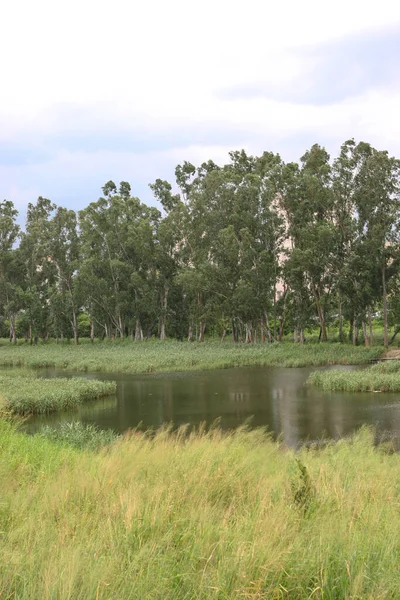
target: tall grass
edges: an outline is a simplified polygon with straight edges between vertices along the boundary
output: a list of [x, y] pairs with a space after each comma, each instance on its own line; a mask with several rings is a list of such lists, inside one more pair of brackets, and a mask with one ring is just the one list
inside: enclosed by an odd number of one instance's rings
[[340, 371], [334, 370], [313, 372], [308, 378], [307, 383], [319, 387], [325, 391], [371, 392], [400, 392], [400, 364], [396, 365], [392, 362], [388, 363], [379, 363], [369, 368], [358, 371]]
[[56, 445], [38, 436], [29, 437], [16, 433], [8, 423], [0, 423], [0, 536], [0, 597], [22, 600], [79, 600], [96, 599], [187, 600], [336, 599], [353, 598], [377, 600], [400, 598], [400, 486], [400, 456], [374, 448], [372, 432], [363, 430], [349, 442], [343, 441], [320, 450], [304, 448], [296, 455], [268, 439], [262, 431], [239, 431], [228, 435], [216, 430], [205, 433], [173, 435], [164, 428], [152, 438], [137, 433], [121, 439], [97, 455]]
[[32, 368], [46, 367], [94, 372], [98, 371], [113, 372], [141, 373], [159, 371], [183, 371], [258, 365], [296, 367], [336, 364], [361, 364], [378, 357], [383, 353], [383, 348], [375, 347], [371, 349], [337, 344], [308, 344], [302, 345], [285, 342], [280, 344], [235, 344], [231, 342], [208, 342], [204, 343], [166, 342], [133, 343], [129, 341], [115, 343], [99, 343], [92, 345], [84, 344], [77, 347], [69, 345], [44, 344], [34, 347], [26, 345], [20, 346], [0, 344], [0, 366], [23, 366]]
[[104, 382], [79, 378], [67, 379], [63, 378], [51, 379], [44, 379], [25, 374], [0, 374], [0, 403], [3, 409], [10, 411], [15, 414], [44, 413], [75, 408], [81, 403], [115, 393], [116, 387], [116, 382]]

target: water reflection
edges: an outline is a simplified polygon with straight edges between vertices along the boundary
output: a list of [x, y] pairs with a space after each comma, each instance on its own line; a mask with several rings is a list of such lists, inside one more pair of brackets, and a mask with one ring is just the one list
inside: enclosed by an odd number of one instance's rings
[[[395, 436], [400, 435], [400, 402], [397, 394], [350, 393], [326, 393], [304, 385], [309, 373], [315, 369], [259, 368], [242, 368], [198, 373], [145, 375], [98, 374], [85, 376], [116, 380], [118, 384], [117, 396], [83, 406], [76, 413], [67, 413], [33, 418], [28, 425], [31, 431], [42, 424], [74, 419], [122, 432], [141, 423], [145, 428], [156, 427], [171, 421], [177, 426], [188, 423], [196, 426], [204, 421], [210, 424], [219, 418], [221, 427], [226, 429], [236, 427], [252, 416], [252, 426], [266, 426], [288, 446], [297, 446], [300, 442], [317, 440], [327, 437], [336, 439], [348, 435], [363, 424], [370, 424]], [[43, 376], [67, 376], [65, 371], [45, 370]]]

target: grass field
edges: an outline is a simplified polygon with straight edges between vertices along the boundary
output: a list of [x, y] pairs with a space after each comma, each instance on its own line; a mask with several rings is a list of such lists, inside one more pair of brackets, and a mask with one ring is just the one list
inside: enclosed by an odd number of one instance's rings
[[185, 431], [174, 436], [164, 429], [151, 438], [136, 433], [117, 441], [96, 453], [57, 445], [43, 437], [18, 434], [9, 423], [0, 420], [0, 598], [55, 600], [177, 600], [346, 599], [379, 600], [400, 598], [400, 486], [400, 456], [374, 447], [372, 433], [363, 429], [353, 440], [318, 449], [303, 449], [297, 455], [266, 438], [262, 431], [240, 431], [227, 436], [217, 430], [188, 436]]
[[400, 392], [400, 360], [383, 362], [378, 363], [369, 368], [358, 371], [345, 372], [333, 370], [327, 371], [317, 371], [311, 374], [306, 383], [317, 386], [326, 391], [370, 392]]
[[5, 372], [0, 374], [0, 407], [15, 414], [24, 414], [45, 413], [76, 408], [81, 403], [115, 393], [117, 388], [115, 382], [104, 382], [80, 378], [64, 379], [66, 378], [49, 379], [37, 378], [34, 374]]
[[98, 372], [120, 372], [135, 373], [197, 370], [257, 365], [296, 367], [307, 366], [319, 366], [333, 364], [362, 364], [383, 354], [383, 348], [377, 347], [370, 349], [334, 343], [301, 345], [288, 342], [278, 344], [235, 344], [229, 341], [223, 342], [190, 343], [169, 341], [165, 343], [153, 341], [145, 343], [133, 343], [129, 341], [110, 343], [83, 344], [77, 347], [52, 343], [35, 346], [24, 345], [12, 346], [8, 341], [2, 340], [0, 344], [0, 366], [23, 366], [32, 368], [51, 367], [81, 371]]

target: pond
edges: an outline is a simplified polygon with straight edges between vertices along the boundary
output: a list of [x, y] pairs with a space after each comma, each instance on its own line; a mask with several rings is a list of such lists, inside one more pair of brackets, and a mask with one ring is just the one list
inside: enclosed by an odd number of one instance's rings
[[[79, 420], [86, 424], [95, 424], [101, 428], [110, 428], [121, 433], [140, 424], [144, 428], [155, 428], [165, 423], [198, 425], [203, 422], [210, 424], [219, 418], [221, 427], [225, 429], [237, 427], [250, 418], [252, 427], [266, 426], [276, 437], [280, 435], [285, 444], [293, 447], [303, 442], [319, 440], [324, 437], [336, 439], [346, 436], [364, 424], [374, 425], [378, 431], [396, 439], [400, 437], [400, 399], [399, 394], [323, 392], [305, 385], [308, 376], [316, 368], [293, 368], [253, 367], [210, 371], [144, 375], [110, 374], [80, 374], [50, 369], [41, 371], [42, 377], [73, 377], [77, 376], [118, 381], [117, 395], [84, 405], [78, 411], [31, 417], [27, 423], [27, 430], [32, 432], [44, 424], [54, 425], [62, 421]], [[350, 369], [355, 367], [330, 367]]]

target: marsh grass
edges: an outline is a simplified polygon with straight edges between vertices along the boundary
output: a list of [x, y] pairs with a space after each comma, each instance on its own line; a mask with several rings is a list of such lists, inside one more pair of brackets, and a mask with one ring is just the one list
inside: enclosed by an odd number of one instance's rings
[[43, 379], [27, 373], [22, 375], [18, 373], [8, 374], [0, 373], [0, 401], [2, 408], [16, 414], [25, 415], [23, 414], [46, 413], [57, 411], [61, 411], [76, 408], [79, 404], [108, 395], [115, 394], [116, 388], [116, 382], [104, 382], [79, 378], [66, 379], [62, 378]]
[[156, 341], [135, 343], [128, 340], [123, 342], [109, 343], [83, 344], [77, 347], [72, 345], [42, 344], [35, 347], [27, 345], [13, 346], [3, 341], [0, 345], [0, 366], [22, 366], [30, 368], [57, 368], [88, 372], [113, 372], [142, 373], [201, 370], [255, 365], [294, 367], [332, 365], [337, 364], [362, 364], [382, 355], [383, 348], [376, 347], [369, 349], [338, 344], [310, 344], [300, 345], [287, 342], [279, 344], [235, 344], [231, 342], [216, 342], [194, 343], [169, 341], [165, 343]]
[[84, 424], [79, 421], [74, 422], [68, 422], [62, 423], [58, 426], [54, 427], [47, 425], [42, 427], [35, 435], [49, 439], [56, 443], [86, 450], [95, 451], [115, 442], [119, 436], [114, 431], [101, 429], [92, 424]]
[[380, 600], [400, 597], [400, 485], [400, 457], [374, 447], [373, 432], [363, 430], [350, 441], [327, 445], [324, 449], [302, 449], [297, 455], [272, 441], [261, 430], [224, 434], [217, 429], [189, 434], [185, 429], [173, 434], [166, 427], [151, 437], [137, 433], [125, 436], [98, 453], [84, 452], [53, 443], [42, 437], [17, 434], [9, 423], [0, 423], [0, 485], [2, 490], [0, 508], [0, 597], [22, 600], [72, 600], [103, 599], [179, 600], [344, 599]]
[[372, 366], [372, 367], [358, 371], [342, 371], [334, 370], [313, 372], [308, 378], [307, 383], [319, 387], [325, 391], [371, 392], [400, 392], [400, 361], [387, 361]]

